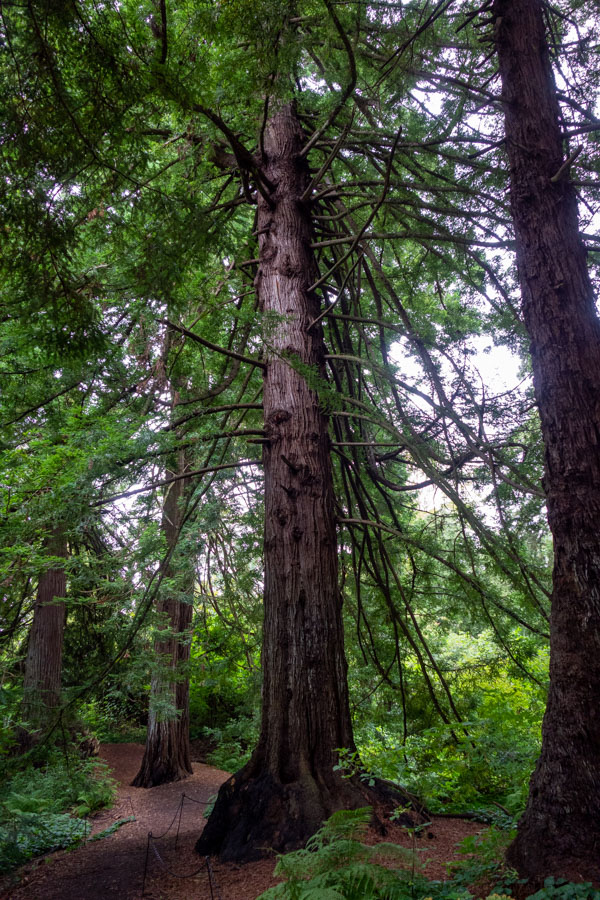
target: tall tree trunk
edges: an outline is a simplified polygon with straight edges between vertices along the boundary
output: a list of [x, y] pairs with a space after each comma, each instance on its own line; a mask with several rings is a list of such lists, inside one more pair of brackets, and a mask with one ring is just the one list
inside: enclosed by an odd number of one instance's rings
[[[53, 562], [39, 577], [32, 625], [29, 636], [24, 679], [24, 690], [21, 715], [28, 728], [20, 730], [19, 741], [22, 750], [26, 750], [52, 723], [52, 716], [48, 714], [59, 705], [61, 692], [62, 652], [66, 613], [64, 599], [66, 595], [66, 575], [64, 566]], [[50, 557], [67, 560], [67, 541], [62, 528], [58, 525], [44, 543], [44, 551]]]
[[493, 8], [506, 122], [506, 139], [510, 165], [511, 195], [524, 319], [530, 336], [535, 388], [545, 446], [544, 488], [547, 496], [548, 521], [555, 541], [551, 622], [550, 692], [544, 721], [541, 756], [531, 780], [529, 800], [507, 859], [521, 874], [539, 881], [548, 875], [600, 879], [600, 718], [597, 713], [600, 694], [600, 331], [584, 248], [579, 235], [576, 195], [564, 163], [558, 108], [543, 22], [541, 0], [496, 0]]
[[[169, 635], [164, 639], [156, 641], [154, 646], [157, 668], [151, 682], [150, 705], [145, 752], [140, 769], [131, 785], [139, 787], [151, 787], [164, 783], [178, 781], [192, 774], [189, 738], [189, 682], [187, 673], [181, 674], [190, 657], [190, 644], [188, 637], [193, 611], [193, 579], [189, 583], [189, 597], [181, 598], [180, 591], [167, 591], [158, 598], [157, 610]], [[162, 527], [170, 559], [166, 574], [167, 579], [178, 576], [177, 567], [172, 561], [181, 528], [183, 500], [188, 479], [180, 478], [167, 486], [162, 515]], [[179, 451], [173, 470], [167, 472], [167, 477], [184, 474], [186, 466], [185, 451]]]
[[264, 387], [264, 413], [267, 442], [263, 453], [265, 484], [263, 682], [261, 731], [258, 745], [249, 763], [221, 788], [215, 808], [196, 847], [200, 853], [219, 852], [222, 859], [257, 859], [271, 848], [282, 852], [302, 845], [332, 812], [340, 808], [361, 806], [370, 801], [362, 786], [334, 772], [339, 747], [354, 749], [347, 688], [347, 669], [343, 645], [342, 603], [338, 582], [337, 545], [327, 417], [321, 412], [317, 394], [307, 381], [307, 372], [324, 375], [325, 351], [321, 328], [310, 326], [319, 313], [318, 299], [308, 289], [316, 275], [309, 208], [300, 200], [309, 182], [308, 166], [300, 154], [304, 136], [292, 104], [272, 115], [265, 133], [263, 171], [273, 188], [269, 200], [259, 198], [258, 221], [260, 264], [256, 283], [266, 323], [266, 367]]

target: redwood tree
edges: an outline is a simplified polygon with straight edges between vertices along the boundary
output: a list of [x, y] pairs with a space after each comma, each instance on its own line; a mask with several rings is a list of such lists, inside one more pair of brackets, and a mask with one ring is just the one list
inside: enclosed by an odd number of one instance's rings
[[261, 168], [264, 184], [269, 186], [258, 201], [259, 265], [256, 282], [261, 308], [272, 328], [265, 334], [266, 354], [263, 402], [266, 440], [263, 457], [265, 485], [263, 680], [261, 730], [258, 745], [247, 765], [221, 788], [215, 808], [197, 845], [198, 852], [219, 852], [222, 859], [258, 858], [271, 848], [281, 852], [301, 846], [335, 809], [360, 807], [378, 795], [354, 779], [345, 779], [335, 770], [339, 747], [354, 750], [343, 639], [342, 600], [338, 583], [337, 545], [328, 420], [306, 375], [325, 375], [325, 347], [320, 324], [312, 325], [319, 314], [319, 302], [311, 286], [318, 276], [313, 253], [310, 208], [302, 199], [311, 178], [302, 150], [306, 141], [293, 103], [287, 103], [270, 117], [265, 134]]
[[524, 320], [530, 337], [535, 387], [545, 447], [544, 487], [547, 500], [548, 518], [554, 541], [550, 683], [541, 754], [531, 781], [528, 804], [507, 857], [520, 873], [538, 880], [550, 875], [600, 880], [600, 863], [597, 850], [600, 833], [600, 721], [595, 712], [600, 701], [600, 465], [600, 328], [583, 244], [579, 234], [576, 191], [570, 179], [570, 159], [564, 155], [557, 100], [546, 39], [541, 0], [495, 0], [493, 10], [506, 125], [506, 144], [510, 165], [511, 196]]
[[[155, 668], [152, 676], [145, 752], [140, 768], [132, 783], [136, 787], [150, 787], [183, 779], [192, 774], [189, 737], [189, 677], [185, 668], [190, 656], [194, 582], [193, 568], [176, 553], [183, 525], [190, 484], [185, 476], [190, 467], [186, 448], [180, 447], [169, 454], [161, 518], [161, 528], [165, 543], [164, 580], [156, 601], [156, 611], [160, 620], [159, 627], [162, 631], [155, 641], [153, 651]], [[172, 328], [167, 327], [164, 338], [162, 357], [157, 367], [163, 378], [169, 381], [171, 422], [175, 421], [182, 392], [185, 388], [185, 379], [173, 374], [174, 361], [181, 349], [178, 337]]]
[[37, 588], [33, 619], [28, 641], [23, 690], [22, 717], [27, 727], [20, 732], [21, 748], [26, 749], [52, 721], [51, 712], [59, 705], [61, 692], [62, 652], [66, 614], [65, 599], [66, 593], [66, 574], [64, 566], [60, 561], [67, 559], [67, 544], [63, 529], [57, 525], [44, 542], [44, 550], [48, 558], [47, 564], [40, 574]]
[[[43, 226], [7, 230], [12, 294], [20, 300], [24, 282], [13, 258], [45, 284], [44, 259], [61, 304], [66, 283], [76, 309], [87, 296], [102, 310], [108, 296], [125, 318], [137, 301], [144, 311], [128, 325], [140, 337], [139, 360], [152, 360], [151, 328], [164, 313], [164, 293], [176, 294], [187, 327], [179, 329], [207, 355], [192, 380], [195, 391], [181, 420], [196, 422], [186, 442], [205, 441], [196, 424], [208, 413], [240, 409], [239, 425], [260, 399], [256, 373], [263, 368], [265, 430], [215, 428], [209, 458], [192, 475], [256, 462], [233, 456], [230, 439], [263, 441], [266, 484], [264, 706], [260, 741], [249, 765], [224, 787], [199, 846], [236, 858], [299, 845], [335, 807], [368, 803], [361, 786], [334, 773], [337, 746], [352, 748], [342, 637], [329, 437], [322, 402], [331, 408], [340, 486], [339, 513], [356, 550], [357, 590], [362, 568], [373, 572], [393, 624], [400, 690], [404, 692], [401, 657], [407, 645], [414, 650], [437, 708], [447, 722], [461, 719], [439, 668], [440, 702], [428, 673], [435, 664], [403, 585], [405, 562], [398, 551], [397, 569], [383, 540], [423, 550], [421, 525], [411, 537], [389, 491], [418, 490], [405, 482], [408, 464], [460, 502], [452, 483], [465, 462], [491, 459], [514, 482], [514, 465], [482, 435], [483, 410], [466, 384], [458, 394], [444, 389], [440, 351], [468, 326], [445, 305], [444, 295], [466, 271], [465, 294], [480, 290], [482, 259], [470, 250], [452, 262], [440, 248], [455, 238], [468, 249], [480, 211], [470, 184], [455, 184], [456, 155], [435, 153], [450, 133], [437, 121], [424, 125], [410, 92], [428, 73], [437, 79], [437, 44], [425, 34], [448, 7], [439, 3], [424, 22], [424, 8], [408, 3], [400, 15], [383, 5], [343, 4], [315, 4], [246, 0], [216, 4], [180, 3], [141, 6], [127, 1], [96, 8], [74, 4], [11, 7], [6, 16], [12, 52], [5, 55], [11, 93], [21, 97], [25, 70], [30, 102], [11, 106], [10, 170], [29, 173], [33, 189], [20, 191]], [[423, 391], [396, 378], [388, 350], [401, 338], [419, 359], [434, 396], [429, 418], [410, 401]], [[121, 474], [125, 484], [151, 480], [145, 465], [155, 450], [157, 416], [164, 414], [160, 390], [143, 400], [149, 447], [139, 467]], [[56, 237], [46, 229], [49, 195], [68, 205], [57, 221], [70, 227]], [[95, 233], [92, 260], [67, 253], [72, 235]], [[504, 221], [501, 208], [481, 227], [480, 246], [502, 249], [492, 230]], [[461, 513], [489, 549], [498, 546], [462, 504]], [[457, 136], [478, 157], [491, 143], [469, 133]], [[102, 504], [160, 486], [152, 480], [143, 487], [103, 497]], [[318, 322], [327, 320], [328, 386], [323, 385], [325, 349]], [[125, 386], [123, 397], [146, 393], [149, 378]], [[515, 558], [510, 545], [495, 556], [503, 573]], [[238, 388], [212, 407], [217, 383]], [[30, 251], [33, 237], [42, 244], [35, 252], [15, 253], [20, 234]], [[470, 158], [463, 183], [484, 166]], [[463, 404], [470, 408], [474, 428], [456, 412]], [[412, 296], [423, 289], [428, 303], [419, 309]], [[413, 236], [424, 254], [404, 252]], [[254, 328], [264, 321], [264, 353]], [[451, 115], [455, 125], [465, 108], [461, 100]], [[255, 313], [254, 275], [263, 318]], [[323, 294], [324, 312], [319, 314], [316, 286]], [[485, 607], [492, 586], [478, 592]], [[447, 571], [458, 572], [451, 550]], [[288, 101], [297, 97], [302, 119]], [[448, 82], [463, 89], [452, 72]], [[313, 133], [306, 139], [300, 121]]]
[[167, 477], [176, 477], [166, 488], [162, 514], [162, 528], [166, 543], [167, 557], [166, 582], [169, 586], [159, 597], [156, 607], [166, 634], [156, 640], [153, 649], [156, 667], [151, 683], [150, 706], [145, 750], [140, 769], [132, 783], [136, 787], [152, 787], [159, 784], [181, 780], [192, 773], [189, 738], [189, 680], [184, 668], [190, 657], [190, 636], [193, 608], [193, 579], [187, 579], [188, 596], [181, 596], [181, 588], [173, 587], [173, 579], [185, 580], [185, 573], [178, 572], [172, 562], [181, 530], [186, 485], [185, 472], [186, 462], [184, 449], [176, 453], [178, 465], [173, 465], [173, 471], [167, 471]]

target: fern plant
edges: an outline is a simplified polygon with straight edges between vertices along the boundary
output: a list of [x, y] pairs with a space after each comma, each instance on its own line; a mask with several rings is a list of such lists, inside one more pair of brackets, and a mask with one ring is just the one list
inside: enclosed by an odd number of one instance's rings
[[[370, 820], [371, 809], [367, 807], [362, 809], [336, 812], [308, 842], [305, 848], [280, 857], [274, 873], [285, 877], [285, 882], [267, 890], [258, 900], [411, 900], [410, 873], [414, 868], [414, 853], [392, 843], [380, 843], [374, 848], [360, 842]], [[391, 871], [379, 862], [382, 857], [405, 869]]]
[[0, 873], [7, 872], [31, 858], [63, 848], [75, 846], [88, 836], [89, 824], [80, 818], [112, 802], [117, 786], [109, 774], [106, 765], [97, 760], [78, 761], [69, 766], [64, 760], [49, 763], [45, 769], [28, 768], [15, 774], [0, 786]]

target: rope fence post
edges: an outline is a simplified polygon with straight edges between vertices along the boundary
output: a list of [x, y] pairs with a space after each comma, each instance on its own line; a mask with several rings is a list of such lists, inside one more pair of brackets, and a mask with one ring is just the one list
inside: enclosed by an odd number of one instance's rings
[[175, 846], [177, 845], [182, 819], [184, 800], [188, 799], [199, 804], [205, 804], [205, 801], [189, 797], [183, 792], [180, 801], [174, 816], [168, 828], [160, 835], [156, 836], [150, 831], [148, 834], [144, 864], [141, 898], [143, 898], [148, 875], [150, 855], [150, 849], [153, 852], [161, 868], [169, 875], [178, 879], [188, 879], [196, 877], [206, 868], [208, 877], [211, 900], [222, 900], [220, 891], [210, 861], [210, 857], [206, 856], [202, 865], [191, 873], [181, 874], [172, 870], [162, 857], [156, 845], [156, 841], [163, 839], [168, 835], [178, 818]]
[[221, 894], [211, 865], [210, 858], [208, 855], [205, 858], [208, 874], [209, 880], [210, 894], [211, 900], [222, 900]]
[[210, 900], [215, 900], [213, 888], [212, 878], [212, 874], [210, 864], [209, 856], [206, 856], [205, 859], [206, 866], [208, 875], [210, 892]]
[[182, 792], [179, 809], [179, 815], [176, 834], [175, 843], [175, 849], [177, 849], [180, 829], [182, 818], [183, 808], [184, 802], [186, 795]]
[[148, 834], [144, 866], [143, 878], [141, 894], [141, 898], [143, 898], [144, 894], [146, 880], [148, 867], [149, 853], [150, 847], [150, 843], [152, 836], [152, 832], [149, 832]]

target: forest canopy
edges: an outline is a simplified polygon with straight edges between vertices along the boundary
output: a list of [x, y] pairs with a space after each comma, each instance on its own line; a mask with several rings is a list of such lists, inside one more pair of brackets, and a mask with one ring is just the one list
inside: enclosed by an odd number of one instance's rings
[[[9, 771], [44, 757], [56, 742], [137, 737], [147, 741], [136, 783], [147, 788], [191, 773], [190, 740], [204, 742], [212, 761], [237, 775], [222, 788], [200, 849], [236, 860], [301, 846], [335, 810], [391, 801], [389, 781], [431, 810], [520, 818], [528, 800], [528, 781], [542, 747], [524, 818], [508, 856], [520, 874], [600, 880], [593, 842], [597, 839], [600, 736], [591, 716], [599, 697], [598, 9], [586, 0], [335, 2], [335, 0], [169, 0], [1, 4], [0, 749]], [[489, 359], [512, 369], [491, 377]]]

